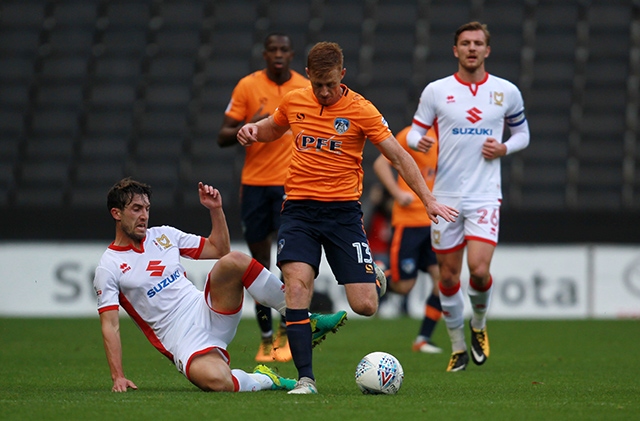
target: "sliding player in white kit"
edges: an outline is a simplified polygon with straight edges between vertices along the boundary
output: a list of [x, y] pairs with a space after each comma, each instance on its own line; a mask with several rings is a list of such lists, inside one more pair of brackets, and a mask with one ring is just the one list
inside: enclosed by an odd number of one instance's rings
[[[107, 205], [116, 226], [116, 237], [102, 257], [95, 273], [94, 286], [97, 296], [104, 345], [115, 392], [125, 392], [129, 388], [137, 389], [136, 385], [125, 377], [123, 368], [118, 309], [122, 306], [157, 350], [174, 362], [177, 368], [195, 385], [205, 391], [253, 391], [269, 389], [294, 389], [296, 380], [282, 378], [264, 365], [258, 365], [252, 374], [230, 368], [227, 347], [235, 335], [240, 319], [245, 288], [254, 299], [283, 313], [285, 309], [284, 287], [281, 281], [250, 256], [240, 252], [230, 251], [230, 239], [219, 191], [211, 186], [198, 183], [200, 202], [209, 210], [212, 226], [211, 233], [207, 238], [183, 232], [170, 226], [148, 228], [151, 187], [126, 177], [113, 186], [108, 194]], [[197, 289], [187, 277], [180, 256], [193, 259], [219, 259], [209, 273], [204, 292]], [[316, 324], [325, 336], [334, 326], [323, 326], [317, 315]]]
[[[481, 366], [489, 356], [489, 343], [486, 327], [486, 314], [489, 307], [492, 290], [490, 264], [498, 239], [501, 197], [500, 157], [524, 149], [529, 144], [529, 128], [525, 117], [523, 99], [517, 87], [507, 80], [491, 75], [485, 71], [484, 63], [490, 52], [490, 35], [485, 25], [478, 22], [471, 22], [459, 27], [455, 34], [453, 52], [458, 59], [458, 70], [455, 74], [428, 84], [422, 93], [407, 141], [412, 148], [426, 153], [433, 144], [433, 139], [425, 135], [433, 125], [438, 133], [438, 160], [433, 193], [439, 201], [460, 211], [460, 217], [454, 222], [431, 226], [432, 246], [437, 255], [441, 278], [439, 287], [443, 315], [452, 344], [452, 354], [447, 371], [459, 371], [465, 369], [469, 360], [464, 335], [464, 297], [459, 285], [465, 245], [470, 276], [468, 291], [473, 314], [469, 324], [471, 332], [471, 352], [474, 363]], [[502, 139], [505, 121], [512, 135], [503, 144]]]

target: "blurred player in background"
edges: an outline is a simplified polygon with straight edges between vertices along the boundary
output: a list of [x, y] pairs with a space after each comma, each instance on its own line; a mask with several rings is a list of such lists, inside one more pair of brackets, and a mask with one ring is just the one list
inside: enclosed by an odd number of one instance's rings
[[[286, 132], [277, 142], [257, 144], [245, 150], [245, 157], [241, 180], [241, 215], [244, 236], [252, 256], [268, 269], [271, 262], [272, 235], [280, 226], [280, 215], [284, 194], [284, 182], [292, 151], [292, 141], [291, 132]], [[265, 38], [263, 55], [266, 65], [264, 69], [252, 73], [240, 80], [234, 90], [218, 136], [218, 144], [222, 147], [237, 145], [237, 132], [245, 122], [256, 122], [272, 114], [283, 95], [291, 90], [308, 86], [310, 82], [300, 74], [289, 68], [294, 53], [290, 37], [280, 33], [272, 33]], [[255, 360], [259, 362], [278, 361], [291, 361], [291, 354], [287, 340], [285, 320], [281, 319], [280, 326], [274, 339], [273, 330], [272, 313], [270, 308], [256, 301], [256, 315], [261, 332], [262, 338]]]
[[[439, 353], [443, 351], [432, 342], [431, 336], [441, 315], [441, 309], [438, 286], [440, 280], [436, 257], [431, 246], [431, 221], [426, 213], [423, 205], [401, 176], [396, 179], [390, 163], [384, 156], [380, 155], [373, 164], [374, 171], [381, 182], [394, 199], [391, 221], [393, 229], [390, 250], [390, 266], [388, 272], [388, 290], [406, 297], [415, 286], [419, 270], [429, 274], [433, 283], [432, 293], [426, 299], [424, 316], [419, 333], [412, 346], [413, 350], [426, 353]], [[432, 188], [436, 170], [437, 154], [436, 147], [425, 153], [413, 150], [407, 144], [406, 136], [411, 127], [407, 127], [398, 133], [396, 137], [399, 143], [414, 159], [428, 187]], [[435, 139], [435, 130], [431, 129], [427, 135]]]
[[[485, 71], [485, 60], [490, 54], [490, 35], [486, 26], [478, 22], [470, 22], [457, 29], [454, 37], [453, 54], [458, 60], [458, 71], [454, 75], [429, 83], [422, 93], [407, 140], [410, 146], [419, 151], [427, 152], [435, 142], [426, 134], [433, 125], [438, 133], [438, 163], [433, 191], [437, 199], [460, 210], [460, 218], [454, 223], [431, 228], [432, 245], [437, 254], [440, 273], [440, 298], [445, 321], [452, 345], [452, 353], [447, 371], [465, 370], [469, 360], [464, 334], [464, 297], [459, 285], [465, 246], [467, 250], [467, 262], [470, 274], [468, 293], [471, 302], [472, 316], [470, 322], [472, 359], [477, 366], [483, 364], [489, 356], [490, 350], [486, 326], [486, 314], [490, 304], [492, 289], [490, 265], [498, 239], [501, 197], [500, 157], [522, 150], [529, 145], [529, 129], [525, 115], [522, 95], [516, 86], [507, 80], [491, 75]], [[509, 139], [502, 143], [505, 121], [510, 131]]]
[[278, 264], [283, 274], [285, 283], [287, 331], [294, 362], [299, 374], [298, 384], [291, 394], [312, 394], [317, 392], [312, 366], [311, 325], [308, 314], [323, 249], [338, 283], [344, 286], [349, 306], [358, 314], [371, 316], [377, 311], [379, 299], [386, 289], [386, 278], [373, 262], [363, 224], [359, 200], [362, 193], [363, 170], [361, 164], [364, 145], [367, 138], [385, 155], [417, 194], [433, 221], [440, 215], [447, 221], [455, 220], [458, 211], [435, 201], [410, 155], [400, 147], [388, 128], [384, 119], [374, 105], [341, 83], [345, 73], [342, 50], [337, 43], [319, 42], [308, 52], [306, 72], [312, 86], [290, 92], [281, 101], [273, 115], [256, 123], [243, 126], [238, 133], [238, 141], [247, 147], [257, 142], [271, 142], [291, 130], [295, 139], [293, 155], [285, 184], [286, 198], [282, 212], [282, 222], [278, 236]]
[[385, 268], [389, 267], [389, 249], [391, 238], [391, 215], [393, 204], [393, 198], [384, 186], [378, 183], [374, 183], [369, 189], [368, 204], [370, 208], [363, 208], [365, 226], [370, 247], [371, 252], [375, 261], [381, 268]]

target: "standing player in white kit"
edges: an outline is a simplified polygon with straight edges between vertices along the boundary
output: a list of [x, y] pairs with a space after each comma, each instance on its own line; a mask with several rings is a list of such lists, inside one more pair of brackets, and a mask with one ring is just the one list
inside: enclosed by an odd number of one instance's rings
[[[441, 278], [439, 287], [443, 315], [452, 344], [452, 355], [446, 371], [458, 371], [466, 369], [469, 359], [464, 333], [464, 297], [459, 285], [465, 246], [470, 276], [468, 292], [473, 313], [470, 322], [472, 359], [477, 366], [483, 364], [489, 356], [489, 343], [486, 327], [486, 314], [489, 307], [492, 290], [490, 264], [498, 239], [501, 198], [500, 157], [524, 149], [529, 144], [529, 128], [525, 117], [523, 100], [519, 89], [508, 81], [485, 72], [485, 59], [490, 55], [490, 35], [486, 26], [478, 22], [471, 22], [461, 26], [455, 33], [453, 52], [458, 61], [458, 73], [430, 83], [423, 91], [407, 139], [412, 148], [426, 153], [433, 144], [433, 139], [425, 135], [433, 125], [438, 133], [438, 160], [433, 193], [439, 202], [460, 210], [460, 217], [454, 222], [431, 226], [432, 246], [437, 255]], [[512, 135], [503, 144], [502, 139], [505, 121]]]

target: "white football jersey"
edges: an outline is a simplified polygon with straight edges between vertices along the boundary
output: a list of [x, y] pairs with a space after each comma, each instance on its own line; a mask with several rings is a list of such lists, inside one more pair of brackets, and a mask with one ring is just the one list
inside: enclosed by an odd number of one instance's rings
[[205, 237], [189, 234], [169, 226], [148, 228], [141, 250], [137, 250], [132, 247], [118, 247], [111, 244], [104, 253], [95, 272], [94, 285], [98, 300], [98, 311], [117, 309], [120, 304], [134, 320], [154, 346], [166, 354], [165, 344], [174, 343], [178, 334], [178, 327], [183, 320], [181, 316], [199, 300], [203, 300], [203, 292], [197, 289], [191, 281], [186, 278], [185, 269], [179, 260], [181, 256], [194, 259], [198, 258], [204, 246]]
[[515, 85], [506, 80], [487, 73], [483, 82], [471, 84], [462, 81], [455, 74], [428, 84], [421, 95], [420, 102], [414, 117], [413, 123], [426, 128], [435, 125], [438, 135], [438, 161], [433, 192], [436, 197], [443, 196], [465, 198], [502, 198], [501, 187], [500, 159], [488, 160], [484, 159], [481, 153], [483, 143], [490, 136], [502, 142], [505, 120], [510, 127], [526, 123], [522, 95]]

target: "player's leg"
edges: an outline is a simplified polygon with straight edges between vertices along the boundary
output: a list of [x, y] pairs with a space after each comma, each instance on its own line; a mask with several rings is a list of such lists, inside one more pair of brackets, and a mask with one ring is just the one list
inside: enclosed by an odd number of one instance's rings
[[439, 290], [442, 310], [445, 323], [449, 332], [452, 342], [453, 352], [458, 352], [466, 350], [466, 346], [464, 342], [464, 335], [462, 331], [464, 322], [463, 318], [464, 306], [464, 301], [460, 281], [460, 274], [464, 252], [464, 248], [444, 253], [438, 253], [437, 257], [440, 274]]
[[[248, 245], [252, 257], [268, 269], [270, 265], [271, 239], [270, 234], [273, 230], [269, 213], [268, 188], [263, 186], [242, 185], [241, 192], [241, 216], [244, 238]], [[256, 317], [261, 333], [261, 342], [255, 358], [257, 362], [268, 362], [273, 361], [272, 350], [273, 334], [271, 309], [261, 303], [255, 302]]]
[[355, 313], [366, 316], [373, 316], [377, 311], [380, 298], [386, 292], [387, 282], [385, 274], [374, 263], [362, 221], [362, 212], [358, 202], [346, 202], [330, 210], [323, 221], [322, 228], [323, 246], [327, 260], [339, 284], [344, 285], [347, 299], [351, 308]]
[[[464, 334], [464, 299], [460, 283], [460, 274], [463, 261], [465, 243], [465, 220], [468, 215], [461, 213], [455, 222], [445, 224], [431, 225], [431, 244], [436, 255], [440, 274], [439, 291], [443, 317], [452, 346], [452, 352], [447, 371], [460, 371], [465, 369], [469, 359]], [[448, 199], [442, 202], [450, 206], [454, 206], [464, 212], [460, 201]]]
[[406, 295], [412, 290], [415, 285], [417, 278], [419, 266], [420, 246], [420, 241], [415, 228], [409, 228], [400, 226], [396, 226], [393, 230], [390, 252], [390, 278], [387, 283], [389, 291], [402, 295]]
[[188, 379], [195, 385], [204, 391], [227, 392], [239, 391], [239, 387], [233, 378], [230, 367], [225, 359], [217, 349], [213, 349], [206, 353], [194, 356], [190, 362], [188, 370]]
[[284, 293], [281, 288], [281, 282], [254, 259], [240, 252], [231, 252], [216, 263], [209, 276], [209, 281], [205, 288], [205, 299], [191, 306], [176, 323], [178, 331], [182, 332], [168, 348], [173, 355], [176, 366], [191, 382], [204, 391], [253, 391], [269, 389], [292, 389], [295, 385], [295, 380], [284, 379], [267, 369], [247, 373], [241, 370], [231, 370], [229, 366], [230, 357], [226, 349], [233, 339], [242, 316], [242, 287], [252, 290], [263, 302], [280, 301], [280, 311], [284, 311]]
[[309, 312], [313, 291], [314, 280], [317, 275], [322, 253], [322, 247], [318, 239], [317, 228], [313, 222], [318, 220], [316, 209], [306, 203], [301, 203], [294, 201], [286, 201], [281, 216], [281, 224], [278, 234], [278, 264], [282, 273], [285, 284], [287, 334], [294, 363], [298, 371], [299, 386], [290, 393], [317, 393], [312, 364], [312, 344], [313, 336]]
[[233, 251], [218, 260], [210, 272], [207, 285], [209, 304], [212, 310], [221, 313], [235, 312], [241, 307], [243, 298], [243, 288], [257, 301], [265, 304], [281, 313], [284, 313], [285, 299], [282, 282], [253, 258], [241, 252]]
[[392, 232], [389, 250], [388, 268], [385, 272], [387, 279], [387, 293], [380, 302], [378, 313], [380, 317], [396, 317], [402, 314], [406, 314], [406, 309], [407, 295], [414, 287], [416, 282], [418, 270], [417, 265], [417, 260], [418, 254], [417, 245], [411, 242], [411, 235], [408, 235], [413, 229], [399, 225], [392, 227]]
[[431, 245], [431, 226], [422, 228], [419, 232], [423, 235], [420, 242], [419, 265], [420, 270], [429, 274], [432, 282], [432, 288], [431, 292], [426, 298], [424, 315], [418, 336], [414, 344], [414, 350], [416, 350], [415, 344], [420, 344], [417, 350], [426, 353], [440, 353], [442, 350], [434, 344], [431, 338], [437, 323], [442, 315], [442, 309], [439, 292], [440, 272], [438, 267], [436, 255]]
[[486, 316], [490, 303], [493, 289], [492, 286], [492, 278], [489, 270], [492, 257], [495, 249], [495, 245], [491, 243], [482, 241], [469, 241], [467, 249], [470, 274], [468, 293], [470, 299], [472, 311], [472, 317], [470, 322], [472, 357], [473, 361], [478, 365], [483, 364], [489, 356], [490, 352], [489, 341], [486, 326]]
[[[269, 226], [273, 233], [277, 232], [280, 226], [281, 220], [281, 212], [284, 198], [285, 198], [284, 186], [269, 186], [268, 191], [271, 224]], [[291, 361], [292, 357], [288, 341], [288, 337], [286, 331], [286, 317], [281, 314], [279, 325], [273, 343], [273, 350], [276, 361], [283, 362]], [[269, 235], [269, 251], [271, 250], [272, 235]], [[272, 260], [269, 252], [268, 261]]]
[[500, 210], [500, 199], [485, 200], [470, 200], [467, 206], [477, 217], [467, 219], [465, 226], [465, 236], [468, 242], [467, 251], [467, 256], [470, 278], [468, 292], [472, 309], [472, 318], [470, 322], [472, 357], [475, 364], [482, 365], [489, 356], [489, 341], [486, 328], [486, 316], [490, 303], [493, 289], [490, 271], [490, 266], [494, 251], [498, 241]]
[[[270, 362], [274, 360], [274, 356], [272, 355], [273, 347], [272, 313], [271, 308], [256, 301], [255, 304], [256, 317], [261, 333], [261, 342], [255, 358], [259, 362]], [[269, 268], [270, 262], [271, 240], [270, 235], [266, 239], [248, 244], [249, 249], [252, 257], [267, 268]]]
[[292, 379], [285, 379], [264, 365], [258, 365], [252, 374], [239, 369], [230, 369], [228, 362], [219, 349], [215, 348], [208, 352], [194, 356], [191, 360], [189, 368], [189, 380], [203, 391], [220, 392], [239, 392], [282, 389], [283, 390], [290, 390], [295, 387], [296, 381]]
[[[441, 353], [442, 349], [437, 346], [431, 339], [436, 326], [442, 315], [442, 309], [438, 287], [440, 278], [437, 263], [433, 264], [428, 264], [427, 271], [432, 281], [432, 289], [425, 302], [425, 309], [423, 318], [418, 335], [413, 345], [413, 350], [428, 353]], [[433, 257], [435, 262], [435, 254]]]
[[299, 385], [289, 393], [300, 394], [318, 393], [315, 384], [315, 376], [313, 372], [312, 357], [312, 341], [313, 335], [309, 313], [309, 309], [313, 293], [313, 286], [316, 272], [313, 266], [303, 262], [288, 261], [281, 263], [281, 269], [286, 285], [285, 294], [287, 307], [285, 312], [287, 323], [287, 335], [289, 339], [289, 344], [294, 363], [298, 372]]
[[464, 300], [460, 282], [460, 268], [462, 263], [464, 248], [444, 254], [438, 254], [438, 264], [441, 275], [441, 280], [439, 284], [439, 289], [443, 318], [451, 341], [452, 353], [447, 370], [451, 372], [460, 371], [465, 369], [469, 359], [466, 346], [464, 332]]

